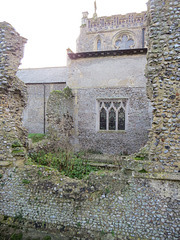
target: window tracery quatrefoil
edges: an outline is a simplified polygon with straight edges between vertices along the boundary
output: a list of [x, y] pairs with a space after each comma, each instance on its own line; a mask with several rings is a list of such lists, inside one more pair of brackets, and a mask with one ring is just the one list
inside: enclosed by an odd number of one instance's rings
[[130, 37], [129, 36], [124, 34], [125, 35], [123, 35], [118, 38], [117, 39], [115, 42], [115, 48], [119, 50], [122, 49], [130, 49], [134, 47], [134, 40]]

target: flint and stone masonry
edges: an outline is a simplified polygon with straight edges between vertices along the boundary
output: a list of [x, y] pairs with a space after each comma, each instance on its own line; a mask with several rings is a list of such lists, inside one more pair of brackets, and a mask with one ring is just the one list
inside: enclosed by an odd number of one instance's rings
[[[0, 187], [1, 192], [0, 199], [0, 208], [1, 234], [8, 235], [5, 227], [9, 226], [8, 231], [17, 228], [22, 239], [50, 239], [55, 240], [60, 239], [69, 240], [73, 239], [104, 240], [127, 240], [131, 239], [164, 240], [179, 240], [180, 225], [179, 216], [180, 205], [178, 157], [175, 153], [178, 147], [176, 140], [177, 130], [178, 122], [177, 113], [173, 118], [172, 111], [177, 112], [177, 84], [178, 79], [176, 65], [178, 56], [176, 39], [180, 36], [177, 30], [177, 17], [179, 13], [179, 3], [175, 0], [160, 1], [156, 0], [150, 0], [148, 5], [149, 33], [149, 47], [147, 69], [148, 82], [147, 93], [155, 107], [153, 114], [153, 126], [149, 137], [150, 151], [150, 161], [130, 159], [119, 161], [120, 171], [106, 171], [98, 173], [91, 173], [87, 179], [81, 180], [67, 178], [57, 171], [41, 166], [26, 166], [22, 168], [9, 168], [1, 170]], [[160, 163], [163, 168], [159, 168], [159, 172], [148, 170], [145, 165], [151, 168], [151, 163]], [[164, 139], [158, 148], [153, 149], [155, 141], [164, 133]], [[154, 48], [162, 39], [161, 45], [166, 48]], [[159, 133], [158, 129], [162, 130], [160, 120], [165, 127], [164, 131]], [[161, 120], [161, 112], [168, 115]], [[166, 99], [161, 100], [162, 94], [166, 94]], [[74, 95], [75, 101], [79, 101], [77, 95]], [[12, 103], [8, 97], [6, 104]], [[81, 76], [81, 72], [73, 73]], [[0, 146], [4, 150], [4, 142]], [[178, 164], [173, 163], [175, 158]], [[162, 54], [162, 59], [157, 58]], [[90, 94], [95, 91], [91, 89]], [[2, 120], [7, 119], [6, 115]], [[155, 120], [158, 128], [155, 127]], [[110, 156], [113, 160], [115, 156]]]
[[161, 162], [163, 168], [167, 166], [174, 168], [178, 168], [180, 156], [179, 154], [180, 112], [180, 96], [179, 89], [180, 73], [178, 64], [179, 60], [180, 47], [179, 16], [180, 5], [178, 1], [167, 1], [153, 0], [148, 2], [148, 49], [146, 73], [147, 80], [147, 94], [153, 106], [153, 117], [152, 126], [149, 137], [150, 153], [150, 159]]
[[0, 144], [0, 166], [7, 166], [13, 162], [16, 164], [23, 161], [25, 154], [25, 149], [27, 142], [27, 132], [22, 125], [22, 113], [26, 104], [27, 98], [27, 92], [25, 84], [16, 76], [16, 73], [20, 64], [20, 61], [23, 56], [24, 43], [26, 43], [26, 39], [20, 36], [14, 29], [11, 25], [3, 21], [0, 25]]

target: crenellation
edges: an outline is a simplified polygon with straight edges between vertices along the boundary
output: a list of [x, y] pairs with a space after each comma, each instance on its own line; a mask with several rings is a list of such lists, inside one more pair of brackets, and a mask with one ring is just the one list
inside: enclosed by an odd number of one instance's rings
[[[132, 27], [146, 26], [146, 20], [147, 16], [146, 12], [141, 12], [143, 13], [129, 13], [125, 15], [115, 15], [108, 17], [91, 18], [87, 19], [87, 21], [80, 27], [84, 27], [88, 28], [87, 31], [88, 32], [90, 33], [95, 32], [103, 31], [116, 30], [123, 27], [130, 28], [128, 27], [134, 28]], [[84, 19], [88, 17], [86, 16], [82, 18]]]
[[[124, 15], [116, 15], [108, 17], [98, 17], [88, 18], [88, 12], [84, 12], [83, 15], [81, 28], [79, 37], [77, 41], [77, 52], [83, 52], [94, 51], [103, 50], [101, 51], [119, 49], [137, 48], [141, 48], [146, 46], [146, 30], [147, 20], [146, 12], [138, 13], [131, 13]], [[128, 40], [131, 40], [135, 42], [129, 46], [118, 46], [114, 43], [118, 40], [121, 41], [123, 40], [123, 36], [127, 36]], [[101, 44], [100, 48], [97, 47], [97, 41], [100, 40]]]

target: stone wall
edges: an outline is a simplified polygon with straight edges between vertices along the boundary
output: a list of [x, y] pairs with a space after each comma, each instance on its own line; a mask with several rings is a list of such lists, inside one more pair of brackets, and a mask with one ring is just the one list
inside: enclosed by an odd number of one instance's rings
[[24, 147], [26, 147], [26, 139], [27, 141], [26, 130], [22, 126], [22, 113], [27, 101], [27, 92], [25, 84], [16, 76], [16, 73], [20, 64], [20, 61], [23, 56], [23, 50], [26, 39], [21, 37], [14, 29], [11, 25], [3, 21], [0, 25], [0, 144], [0, 166], [6, 166], [10, 164], [16, 160], [16, 165], [19, 161], [23, 161], [23, 158], [25, 155]]
[[47, 131], [47, 120], [46, 116], [47, 112], [47, 102], [51, 92], [57, 90], [61, 90], [65, 87], [65, 83], [38, 83], [36, 84], [26, 84], [27, 87], [28, 97], [27, 105], [23, 113], [23, 123], [24, 125], [27, 129], [29, 133], [46, 133]]
[[80, 30], [80, 34], [77, 40], [77, 52], [84, 52], [97, 51], [97, 42], [100, 38], [101, 42], [101, 51], [112, 50], [116, 49], [115, 42], [118, 37], [122, 35], [125, 35], [134, 40], [134, 46], [131, 48], [144, 48], [146, 45], [146, 12], [138, 13], [129, 13], [125, 15], [117, 15], [106, 17], [88, 18], [88, 12], [83, 12], [82, 24]]
[[[74, 116], [75, 126], [76, 148], [79, 149], [92, 149], [106, 153], [120, 153], [124, 152], [132, 153], [136, 151], [147, 143], [148, 130], [151, 126], [151, 109], [146, 94], [146, 80], [144, 76], [144, 72], [146, 61], [146, 56], [143, 54], [138, 54], [130, 56], [102, 57], [71, 60], [69, 67], [69, 77], [67, 85], [72, 88], [75, 97], [74, 99], [75, 103]], [[126, 126], [125, 131], [100, 131], [99, 126], [99, 99], [120, 99], [122, 98], [126, 99], [127, 103], [126, 108]]]
[[68, 74], [67, 67], [55, 67], [53, 68], [48, 68], [26, 69], [22, 69], [17, 72], [17, 76], [26, 84], [27, 88], [28, 96], [27, 105], [23, 113], [23, 125], [25, 126], [29, 133], [45, 133], [47, 129], [47, 121], [46, 117], [47, 107], [47, 102], [51, 91], [58, 90], [62, 90], [66, 86], [67, 76]]
[[168, 0], [164, 1], [158, 0], [151, 0], [148, 4], [148, 50], [146, 76], [148, 80], [147, 85], [147, 93], [153, 105], [153, 117], [152, 128], [149, 136], [150, 154], [150, 159], [153, 160], [160, 161], [162, 165], [162, 170], [166, 166], [170, 168], [171, 167], [176, 169], [178, 167], [180, 158], [179, 153], [179, 144], [178, 140], [179, 136], [179, 121], [180, 117], [179, 112], [179, 83], [180, 77], [178, 67], [180, 47], [179, 42], [180, 38], [179, 27], [179, 2], [175, 0]]
[[[178, 216], [179, 210], [179, 182], [175, 181], [152, 179], [145, 179], [142, 172], [140, 178], [133, 178], [120, 172], [101, 172], [91, 174], [87, 180], [75, 180], [69, 179], [58, 173], [47, 168], [31, 166], [27, 166], [23, 169], [9, 169], [0, 180], [1, 196], [0, 198], [1, 230], [4, 223], [14, 225], [19, 218], [18, 226], [23, 228], [24, 236], [28, 236], [30, 229], [32, 234], [30, 236], [35, 238], [35, 234], [41, 230], [41, 238], [45, 233], [51, 236], [51, 239], [63, 239], [67, 240], [74, 239], [82, 239], [115, 240], [122, 239], [126, 240], [131, 239], [135, 240], [140, 239], [179, 240], [179, 220]], [[12, 216], [17, 220], [13, 221]]]
[[61, 148], [66, 149], [64, 150], [69, 150], [71, 149], [71, 145], [72, 137], [74, 134], [74, 106], [73, 95], [71, 90], [68, 86], [61, 91], [56, 90], [51, 92], [48, 100], [47, 107], [47, 124], [48, 122], [47, 131], [48, 137], [54, 145], [55, 150]]

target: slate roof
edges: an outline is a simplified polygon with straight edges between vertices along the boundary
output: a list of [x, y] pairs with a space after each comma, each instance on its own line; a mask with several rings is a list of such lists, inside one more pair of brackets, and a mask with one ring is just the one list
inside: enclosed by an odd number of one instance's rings
[[67, 82], [68, 74], [67, 67], [48, 67], [46, 68], [38, 68], [26, 69], [22, 69], [18, 70], [17, 75], [24, 83], [29, 84], [48, 83], [65, 83]]

